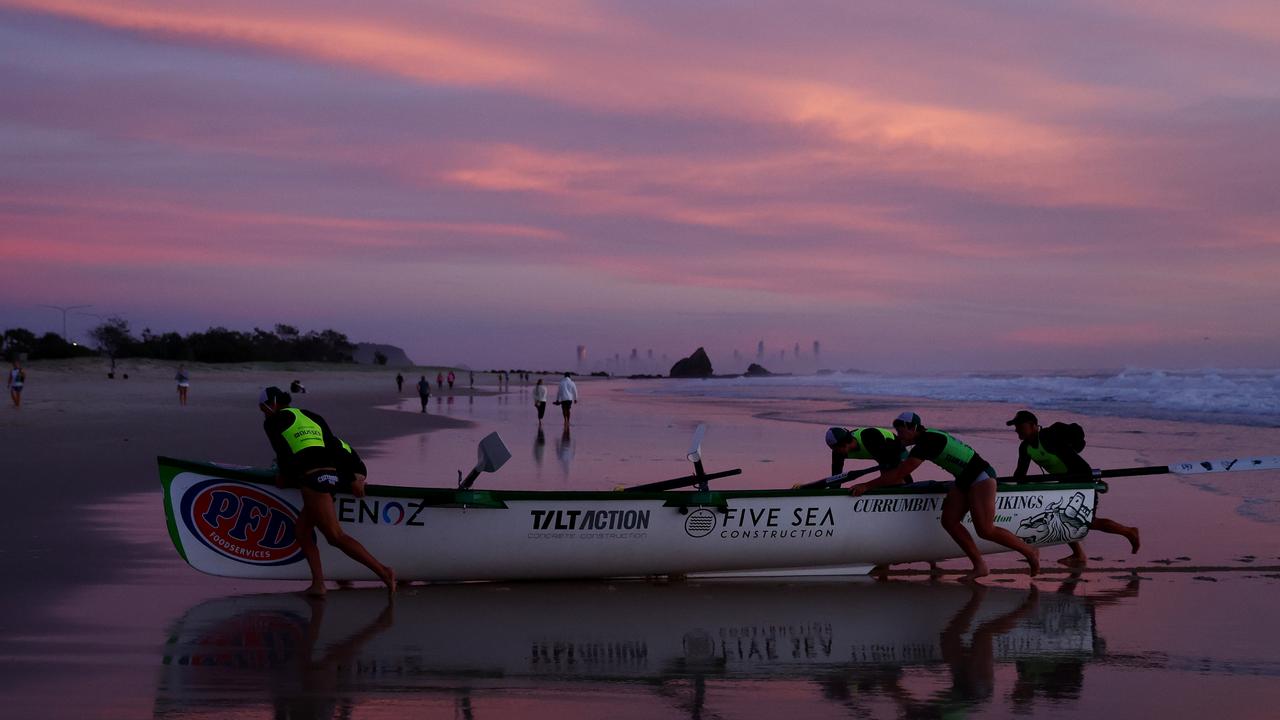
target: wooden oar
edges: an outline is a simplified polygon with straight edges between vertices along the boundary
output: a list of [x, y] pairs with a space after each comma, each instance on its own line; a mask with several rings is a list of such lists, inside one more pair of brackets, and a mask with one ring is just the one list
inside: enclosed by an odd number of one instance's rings
[[816, 481], [794, 485], [791, 489], [828, 489], [838, 487], [844, 483], [862, 476], [881, 471], [883, 468], [879, 466], [872, 466], [860, 470], [852, 471], [831, 476]]
[[1280, 470], [1280, 456], [1260, 456], [1213, 460], [1192, 461], [1166, 465], [1146, 466], [1112, 469], [1095, 469], [1090, 473], [1070, 473], [1029, 476], [1017, 478], [1010, 476], [998, 478], [998, 482], [1084, 482], [1108, 478], [1168, 474], [1187, 475], [1258, 470]]

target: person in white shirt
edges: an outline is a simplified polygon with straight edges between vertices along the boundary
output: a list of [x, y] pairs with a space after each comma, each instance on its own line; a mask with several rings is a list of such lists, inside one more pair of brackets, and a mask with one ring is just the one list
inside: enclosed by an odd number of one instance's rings
[[548, 392], [541, 377], [537, 382], [533, 391], [533, 400], [537, 413], [539, 426], [541, 426], [544, 415], [547, 402]]
[[559, 384], [555, 404], [561, 407], [564, 420], [565, 429], [567, 430], [570, 424], [571, 406], [575, 403], [580, 401], [577, 388], [571, 377], [570, 373], [566, 372]]

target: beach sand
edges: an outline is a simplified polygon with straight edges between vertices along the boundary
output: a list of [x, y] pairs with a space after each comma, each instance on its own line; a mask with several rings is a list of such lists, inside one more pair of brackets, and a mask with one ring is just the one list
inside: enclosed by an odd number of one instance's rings
[[[939, 687], [998, 716], [1065, 716], [1123, 710], [1172, 714], [1226, 709], [1238, 717], [1264, 717], [1280, 698], [1279, 624], [1267, 610], [1280, 587], [1280, 529], [1276, 472], [1185, 479], [1168, 476], [1114, 480], [1099, 514], [1143, 528], [1143, 551], [1131, 556], [1123, 538], [1094, 534], [1085, 541], [1092, 568], [1074, 578], [1052, 564], [1066, 549], [1046, 550], [1048, 577], [1030, 583], [1010, 554], [993, 556], [992, 599], [975, 599], [948, 579], [935, 610], [917, 585], [906, 602], [938, 627], [950, 627], [976, 607], [978, 623], [1025, 604], [1035, 585], [1040, 597], [1071, 595], [1066, 617], [1088, 616], [1086, 629], [1051, 633], [1033, 613], [997, 634], [994, 658], [985, 661], [969, 644], [962, 661], [905, 634], [865, 650], [899, 654], [868, 665], [848, 647], [821, 644], [863, 613], [889, 613], [904, 600], [875, 583], [699, 585], [668, 594], [611, 583], [409, 587], [402, 592], [405, 611], [390, 610], [376, 590], [339, 591], [328, 614], [296, 599], [303, 583], [266, 583], [203, 576], [181, 562], [167, 536], [156, 475], [155, 455], [266, 465], [271, 458], [255, 402], [259, 387], [300, 379], [309, 391], [296, 404], [318, 411], [365, 456], [373, 482], [446, 486], [475, 461], [475, 441], [498, 430], [514, 453], [507, 467], [480, 480], [483, 487], [599, 489], [684, 475], [689, 435], [699, 422], [711, 424], [703, 448], [708, 472], [740, 466], [744, 473], [722, 487], [776, 487], [824, 476], [830, 468], [822, 436], [827, 425], [883, 424], [904, 408], [969, 440], [1003, 472], [1012, 472], [1017, 440], [1003, 423], [1017, 408], [1011, 405], [784, 395], [737, 400], [664, 394], [663, 381], [584, 381], [569, 437], [552, 406], [539, 434], [527, 385], [496, 395], [491, 384], [433, 396], [429, 414], [420, 413], [412, 385], [420, 371], [407, 372], [405, 393], [395, 392], [395, 368], [191, 366], [190, 405], [178, 407], [172, 363], [120, 363], [116, 380], [107, 380], [102, 361], [31, 365], [23, 408], [0, 410], [0, 474], [9, 484], [10, 510], [0, 533], [0, 570], [8, 580], [0, 601], [0, 695], [17, 717], [266, 717], [283, 706], [320, 718], [357, 710], [371, 717], [493, 715], [683, 717], [705, 708], [736, 717], [769, 717], [783, 711], [817, 717], [897, 711], [906, 700], [938, 704]], [[1088, 430], [1087, 459], [1100, 468], [1280, 452], [1280, 430], [1041, 412], [1042, 419], [1080, 421]], [[181, 657], [212, 658], [172, 647], [204, 622], [214, 623], [208, 634], [249, 649], [215, 655], [248, 673], [181, 666]], [[634, 631], [629, 617], [649, 608], [655, 617], [685, 618], [706, 594], [725, 610], [724, 624], [678, 622], [675, 636]], [[423, 623], [436, 622], [441, 611], [466, 623], [502, 623], [452, 640], [458, 652], [441, 654]], [[531, 597], [586, 623], [582, 632], [542, 632], [554, 611], [514, 612]], [[952, 682], [964, 669], [990, 675], [998, 695], [966, 698]], [[296, 642], [317, 633], [330, 639], [308, 652], [325, 672], [294, 672]], [[1025, 662], [1063, 662], [1055, 643], [1076, 642], [1059, 674], [1037, 675]], [[542, 663], [569, 647], [582, 656], [576, 670], [566, 673]], [[785, 654], [817, 642], [819, 665], [806, 670]], [[607, 615], [609, 588], [621, 588], [618, 615]], [[515, 655], [497, 649], [496, 629], [511, 636]], [[1029, 684], [1033, 695], [1019, 706], [1007, 695]], [[848, 594], [848, 602], [809, 603]], [[884, 667], [899, 678], [885, 686]], [[466, 610], [482, 601], [483, 617]]]

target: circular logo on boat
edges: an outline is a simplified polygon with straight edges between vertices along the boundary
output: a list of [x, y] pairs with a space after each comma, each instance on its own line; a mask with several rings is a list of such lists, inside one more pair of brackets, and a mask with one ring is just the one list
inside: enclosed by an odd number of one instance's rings
[[689, 513], [685, 521], [685, 529], [687, 534], [692, 537], [697, 538], [705, 537], [715, 529], [716, 525], [716, 517], [714, 512], [704, 508], [700, 508]]
[[197, 483], [184, 494], [180, 508], [181, 517], [188, 530], [206, 546], [221, 555], [244, 563], [256, 565], [283, 565], [302, 560], [301, 548], [296, 538], [297, 511], [286, 501], [265, 489], [252, 485], [217, 479]]

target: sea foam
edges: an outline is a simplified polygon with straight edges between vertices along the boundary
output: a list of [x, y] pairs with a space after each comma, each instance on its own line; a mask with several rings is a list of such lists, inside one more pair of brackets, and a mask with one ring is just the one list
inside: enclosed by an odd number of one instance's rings
[[776, 397], [789, 394], [794, 397], [831, 397], [832, 391], [857, 397], [914, 397], [941, 400], [1009, 402], [1035, 408], [1058, 409], [1091, 414], [1280, 427], [1280, 370], [1195, 370], [1126, 369], [1122, 371], [973, 374], [912, 376], [871, 373], [836, 373], [814, 376], [745, 377], [682, 381], [654, 389], [662, 393], [716, 397]]

